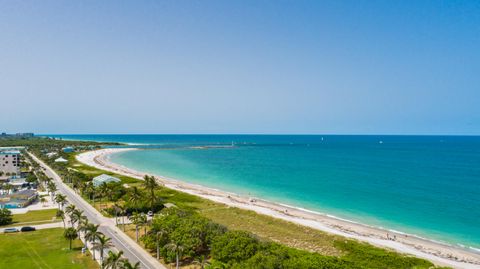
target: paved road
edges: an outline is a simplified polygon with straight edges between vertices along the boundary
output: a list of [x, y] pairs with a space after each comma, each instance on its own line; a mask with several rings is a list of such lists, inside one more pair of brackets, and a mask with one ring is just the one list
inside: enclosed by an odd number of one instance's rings
[[29, 225], [27, 224], [23, 225], [10, 227], [0, 228], [0, 233], [3, 233], [4, 229], [11, 228], [16, 228], [19, 230], [23, 227], [25, 226], [34, 227], [38, 230], [43, 229], [47, 229], [54, 228], [63, 227], [63, 223], [61, 222], [56, 222], [54, 223], [41, 224]]
[[114, 220], [104, 217], [93, 207], [77, 194], [68, 186], [63, 182], [56, 172], [30, 152], [29, 155], [43, 167], [45, 168], [45, 172], [47, 176], [53, 179], [57, 186], [58, 190], [65, 195], [66, 195], [70, 203], [74, 204], [78, 209], [83, 210], [84, 214], [89, 220], [92, 223], [100, 225], [99, 230], [107, 236], [111, 238], [116, 249], [123, 251], [125, 257], [129, 259], [133, 263], [140, 262], [142, 268], [147, 269], [162, 268], [166, 269], [166, 267], [159, 262], [133, 240], [122, 232], [115, 224]]

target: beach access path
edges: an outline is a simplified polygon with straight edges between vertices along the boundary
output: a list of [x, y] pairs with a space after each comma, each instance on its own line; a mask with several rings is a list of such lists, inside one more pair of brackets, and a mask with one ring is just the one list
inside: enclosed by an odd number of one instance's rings
[[166, 269], [166, 267], [153, 257], [145, 250], [118, 228], [113, 220], [103, 216], [92, 206], [88, 203], [79, 195], [63, 182], [58, 174], [41, 160], [31, 153], [28, 153], [32, 158], [44, 168], [47, 176], [53, 179], [57, 186], [58, 191], [66, 195], [69, 202], [75, 205], [78, 209], [82, 210], [84, 214], [91, 223], [100, 225], [99, 230], [107, 236], [110, 237], [116, 249], [123, 251], [123, 255], [133, 263], [140, 262], [141, 268], [146, 269], [162, 268]]

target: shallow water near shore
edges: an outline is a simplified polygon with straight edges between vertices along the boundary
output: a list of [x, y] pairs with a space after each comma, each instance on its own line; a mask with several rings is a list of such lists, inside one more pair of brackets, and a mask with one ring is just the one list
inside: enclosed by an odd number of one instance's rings
[[281, 203], [326, 213], [367, 224], [400, 231], [450, 243], [480, 248], [480, 154], [480, 137], [428, 136], [255, 136], [181, 135], [91, 136], [77, 136], [61, 136], [67, 139], [73, 139], [120, 142], [144, 145], [151, 150], [122, 152], [111, 156], [111, 161], [138, 170], [178, 179], [240, 194], [258, 197]]

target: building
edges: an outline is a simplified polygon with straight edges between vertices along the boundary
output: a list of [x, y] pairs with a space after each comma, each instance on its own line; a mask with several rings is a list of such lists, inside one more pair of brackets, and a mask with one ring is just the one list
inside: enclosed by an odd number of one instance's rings
[[96, 188], [97, 187], [105, 183], [114, 182], [121, 182], [121, 180], [115, 177], [104, 174], [101, 175], [94, 178], [93, 179], [93, 184]]
[[50, 152], [45, 155], [49, 158], [51, 158], [57, 155], [57, 153], [55, 152]]
[[1, 196], [0, 197], [0, 208], [22, 208], [28, 206], [38, 198], [38, 193], [34, 190], [23, 190], [9, 195]]
[[33, 137], [34, 135], [34, 133], [16, 133], [15, 136], [25, 138], [29, 137]]
[[64, 157], [60, 157], [56, 159], [55, 158], [54, 162], [61, 163], [66, 163], [69, 161], [63, 158]]
[[8, 182], [9, 185], [13, 186], [14, 189], [20, 189], [28, 186], [29, 184], [26, 180], [26, 178], [24, 177], [13, 177], [9, 179]]
[[9, 148], [3, 148], [1, 149], [0, 150], [0, 173], [1, 171], [3, 175], [11, 174], [9, 175], [16, 175], [20, 174], [20, 170], [21, 160], [20, 162], [21, 152], [17, 149]]
[[0, 137], [5, 137], [9, 138], [13, 137], [22, 138], [29, 138], [34, 137], [34, 133], [21, 133], [9, 134], [5, 132], [2, 132], [0, 135]]

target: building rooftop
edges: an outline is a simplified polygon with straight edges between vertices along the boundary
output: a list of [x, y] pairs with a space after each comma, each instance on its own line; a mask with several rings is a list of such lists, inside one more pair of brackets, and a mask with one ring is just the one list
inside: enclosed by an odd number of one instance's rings
[[99, 186], [103, 184], [103, 183], [114, 182], [120, 182], [121, 180], [115, 177], [109, 175], [103, 174], [94, 178], [93, 179], [93, 185], [95, 186]]
[[6, 150], [1, 150], [0, 148], [0, 154], [5, 155], [17, 155], [22, 153], [18, 150], [12, 150], [14, 149]]
[[63, 158], [64, 157], [60, 157], [56, 159], [55, 158], [55, 162], [67, 162], [69, 161]]

